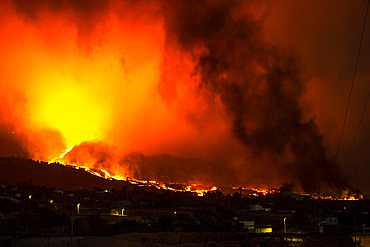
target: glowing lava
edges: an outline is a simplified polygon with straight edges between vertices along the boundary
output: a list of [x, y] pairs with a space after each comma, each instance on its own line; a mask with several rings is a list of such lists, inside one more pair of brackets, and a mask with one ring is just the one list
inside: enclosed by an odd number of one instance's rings
[[55, 163], [57, 161], [64, 164], [64, 162], [62, 160], [66, 154], [67, 154], [74, 148], [72, 147], [69, 148], [62, 154], [57, 158], [53, 159], [48, 162], [49, 164], [51, 163]]
[[59, 158], [61, 159], [69, 152], [73, 149], [73, 147], [69, 147], [71, 148], [68, 148], [66, 152], [63, 153]]

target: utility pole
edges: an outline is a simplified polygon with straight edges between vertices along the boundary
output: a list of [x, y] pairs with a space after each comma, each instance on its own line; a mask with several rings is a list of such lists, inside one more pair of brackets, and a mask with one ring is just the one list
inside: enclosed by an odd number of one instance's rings
[[356, 221], [354, 217], [354, 231], [355, 229], [354, 236], [355, 246], [359, 246], [357, 244], [356, 233], [357, 229], [356, 228]]
[[126, 186], [126, 200], [130, 200], [129, 199], [128, 186]]
[[73, 234], [74, 228], [73, 230], [74, 218], [74, 214], [72, 209], [71, 220], [71, 247], [73, 247]]

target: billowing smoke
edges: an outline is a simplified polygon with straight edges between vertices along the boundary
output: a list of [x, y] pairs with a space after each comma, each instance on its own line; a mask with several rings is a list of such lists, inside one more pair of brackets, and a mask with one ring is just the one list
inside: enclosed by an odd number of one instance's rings
[[297, 58], [291, 54], [284, 54], [276, 47], [264, 42], [261, 32], [262, 24], [250, 14], [240, 13], [240, 9], [244, 9], [243, 3], [237, 2], [221, 1], [216, 4], [212, 1], [199, 3], [198, 1], [179, 1], [168, 9], [167, 30], [178, 45], [193, 57], [195, 64], [194, 73], [200, 74], [201, 79], [199, 86], [201, 91], [209, 91], [215, 97], [219, 96], [227, 110], [227, 114], [231, 117], [231, 130], [233, 134], [255, 157], [259, 157], [263, 152], [275, 156], [282, 156], [290, 153], [292, 161], [285, 164], [278, 164], [280, 172], [289, 172], [292, 178], [298, 178], [303, 189], [310, 192], [319, 191], [321, 187], [342, 188], [346, 187], [344, 176], [335, 162], [328, 159], [322, 136], [313, 120], [304, 123], [298, 100], [302, 93], [304, 85], [300, 78]]
[[[241, 1], [98, 1], [21, 1], [15, 0], [3, 3], [1, 44], [10, 51], [1, 56], [2, 65], [1, 96], [21, 94], [13, 106], [9, 100], [2, 104], [0, 111], [10, 115], [1, 119], [2, 132], [1, 147], [5, 147], [4, 140], [11, 144], [0, 150], [2, 156], [17, 155], [46, 160], [58, 156], [71, 146], [75, 148], [63, 158], [67, 162], [106, 170], [115, 176], [162, 180], [166, 182], [195, 182], [219, 185], [279, 186], [284, 183], [295, 183], [298, 189], [311, 192], [346, 189], [347, 179], [336, 162], [328, 157], [323, 137], [313, 119], [305, 120], [301, 108], [300, 99], [306, 89], [301, 77], [299, 56], [292, 51], [285, 51], [267, 41], [263, 32], [264, 20], [252, 12], [256, 3]], [[8, 34], [14, 28], [23, 34]]]

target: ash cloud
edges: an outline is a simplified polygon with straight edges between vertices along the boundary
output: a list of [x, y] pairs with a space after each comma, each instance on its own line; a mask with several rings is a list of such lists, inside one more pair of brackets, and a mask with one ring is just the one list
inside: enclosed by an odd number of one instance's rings
[[196, 65], [194, 72], [202, 77], [199, 86], [200, 91], [208, 91], [220, 97], [232, 121], [230, 129], [235, 137], [243, 144], [248, 151], [252, 151], [254, 157], [259, 157], [262, 153], [275, 156], [293, 155], [292, 161], [280, 164], [277, 170], [282, 173], [288, 173], [290, 179], [299, 183], [304, 191], [313, 192], [330, 189], [345, 189], [347, 185], [346, 177], [341, 171], [339, 165], [327, 157], [327, 152], [317, 126], [313, 120], [303, 123], [301, 110], [298, 101], [304, 89], [304, 84], [300, 79], [299, 61], [294, 54], [288, 54], [281, 51], [276, 47], [264, 42], [261, 30], [264, 24], [253, 18], [252, 14], [239, 13], [239, 9], [244, 8], [243, 1], [222, 1], [215, 3], [211, 1], [172, 1], [168, 9], [166, 23], [171, 39], [167, 42], [176, 42], [186, 52], [192, 55]]
[[89, 35], [103, 19], [105, 13], [106, 15], [110, 2], [111, 1], [87, 0], [72, 1], [70, 0], [39, 0], [31, 1], [15, 0], [11, 0], [12, 4], [14, 5], [17, 12], [22, 14], [30, 20], [37, 21], [41, 14], [46, 13], [54, 15], [64, 15], [69, 12], [73, 14], [67, 18], [77, 26], [79, 31], [79, 35], [83, 37]]
[[28, 157], [30, 156], [26, 146], [24, 142], [24, 136], [17, 132], [17, 127], [11, 119], [15, 118], [14, 114], [12, 114], [11, 110], [14, 103], [11, 96], [0, 93], [1, 98], [0, 101], [0, 157], [7, 157], [11, 156], [20, 157]]
[[12, 3], [16, 6], [17, 10], [25, 14], [31, 18], [36, 18], [39, 13], [44, 10], [49, 10], [54, 12], [58, 12], [63, 11], [67, 9], [70, 9], [75, 12], [83, 18], [86, 19], [96, 14], [100, 14], [108, 5], [110, 1], [88, 0], [73, 1], [67, 0], [38, 0], [32, 1], [12, 0]]
[[30, 157], [27, 148], [24, 144], [24, 141], [22, 137], [20, 137], [14, 133], [13, 133], [12, 129], [5, 126], [1, 124], [0, 127], [1, 128], [0, 135], [0, 157], [7, 157], [11, 156], [18, 157]]

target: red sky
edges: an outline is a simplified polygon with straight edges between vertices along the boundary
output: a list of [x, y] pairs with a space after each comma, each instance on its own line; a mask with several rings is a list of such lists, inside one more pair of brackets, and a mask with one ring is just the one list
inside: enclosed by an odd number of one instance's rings
[[[326, 140], [326, 144], [331, 154], [336, 154], [353, 76], [355, 65], [366, 9], [367, 1], [357, 1], [353, 2], [343, 1], [272, 1], [266, 21], [266, 31], [269, 39], [288, 49], [292, 49], [298, 53], [302, 61], [303, 77], [307, 83], [303, 101], [306, 116], [313, 116]], [[348, 152], [353, 140], [358, 124], [370, 90], [370, 27], [369, 20], [367, 20], [352, 96], [341, 148], [337, 159], [353, 177], [353, 181], [361, 187], [370, 188], [367, 176], [369, 172], [368, 165], [370, 161], [369, 151], [370, 143], [370, 118], [369, 109], [367, 108], [351, 154], [347, 163]]]

